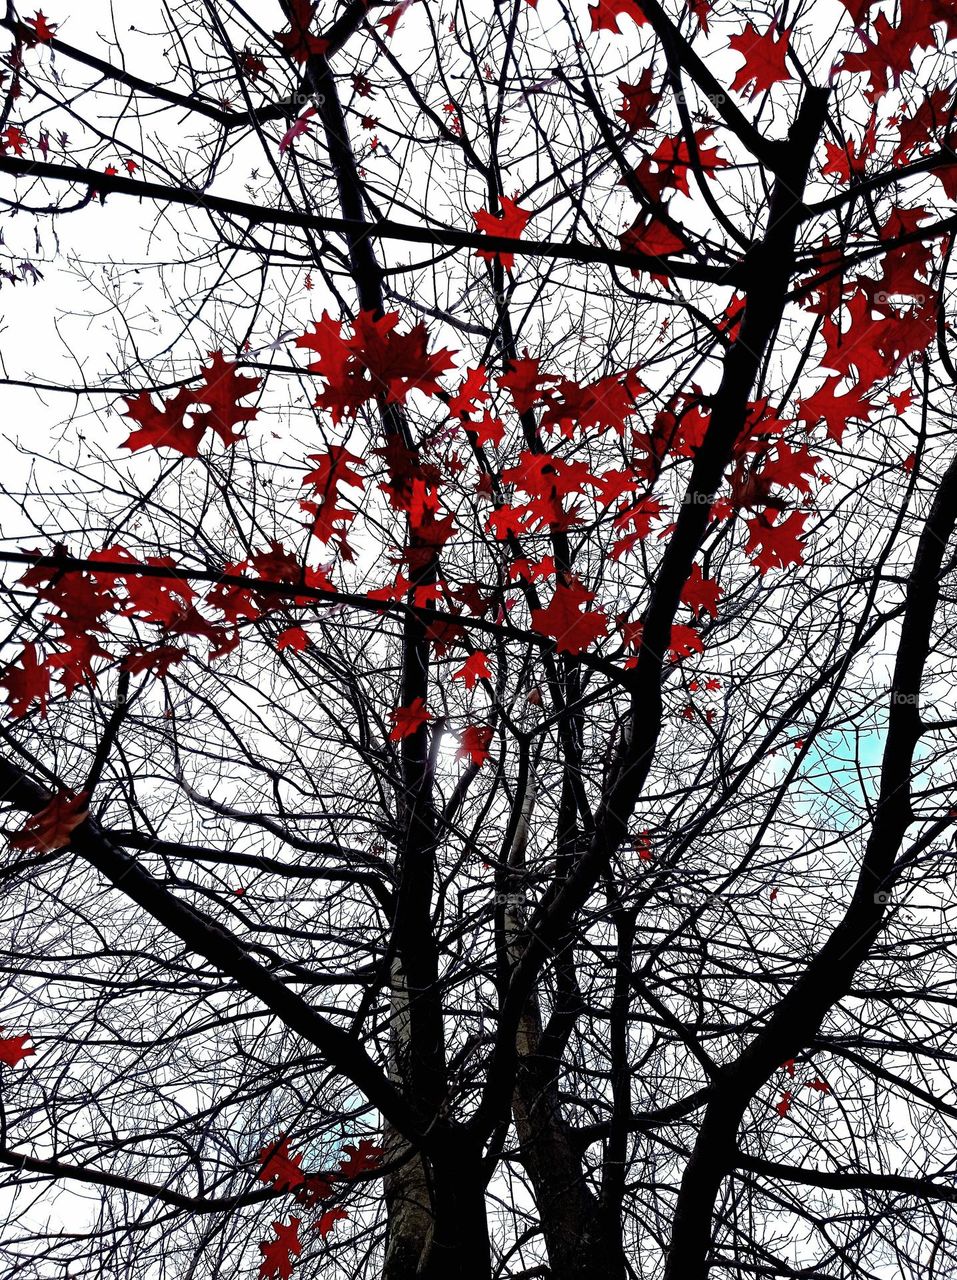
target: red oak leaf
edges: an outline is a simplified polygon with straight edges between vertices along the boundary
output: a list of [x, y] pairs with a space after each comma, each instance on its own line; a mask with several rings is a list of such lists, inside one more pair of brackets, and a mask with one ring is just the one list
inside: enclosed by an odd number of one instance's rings
[[391, 38], [394, 34], [399, 21], [402, 16], [415, 0], [400, 0], [386, 17], [380, 20], [376, 25], [381, 26], [385, 29], [387, 38]]
[[813, 1081], [808, 1082], [806, 1087], [819, 1092], [826, 1093], [832, 1092], [828, 1083], [816, 1077]]
[[950, 27], [955, 22], [953, 12], [935, 12], [934, 6], [922, 0], [901, 0], [899, 25], [892, 27], [885, 13], [880, 13], [874, 23], [873, 36], [864, 37], [864, 48], [859, 52], [847, 52], [836, 70], [868, 73], [870, 78], [867, 96], [872, 101], [886, 92], [890, 86], [899, 87], [903, 73], [909, 70], [916, 50], [931, 48], [935, 43], [932, 24], [945, 19]]
[[663, 257], [684, 251], [687, 246], [685, 240], [658, 217], [642, 212], [630, 228], [617, 237], [623, 251], [658, 257]]
[[709, 21], [710, 7], [709, 0], [687, 0], [689, 10], [697, 20], [701, 30], [708, 34], [709, 28]]
[[746, 522], [749, 533], [746, 549], [749, 553], [761, 547], [759, 554], [753, 557], [753, 562], [759, 569], [762, 576], [770, 570], [803, 563], [804, 543], [800, 540], [807, 518], [807, 514], [795, 511], [779, 523], [775, 523], [776, 512], [767, 511]]
[[46, 667], [38, 661], [36, 645], [26, 644], [19, 660], [9, 665], [0, 679], [0, 686], [7, 690], [9, 712], [15, 719], [25, 715], [34, 701], [38, 704], [41, 716], [45, 718], [47, 702], [50, 690], [50, 678]]
[[140, 674], [151, 671], [162, 678], [166, 676], [173, 665], [179, 663], [186, 655], [186, 651], [175, 646], [161, 645], [154, 649], [136, 648], [132, 649], [121, 662], [121, 669], [131, 674]]
[[272, 1184], [278, 1191], [293, 1191], [306, 1180], [301, 1167], [302, 1156], [290, 1154], [288, 1138], [281, 1134], [278, 1140], [261, 1149], [257, 1155], [262, 1167], [257, 1175], [259, 1180]]
[[61, 789], [44, 807], [29, 817], [18, 834], [10, 839], [9, 844], [14, 848], [45, 853], [62, 849], [69, 845], [72, 833], [88, 816], [88, 792], [76, 793]]
[[309, 120], [317, 114], [317, 108], [310, 107], [301, 115], [285, 133], [280, 141], [278, 149], [281, 154], [285, 153], [296, 139], [302, 136], [309, 136]]
[[[25, 1045], [32, 1037], [28, 1034], [23, 1036], [5, 1037], [0, 1037], [0, 1063], [10, 1066], [14, 1066], [27, 1057], [35, 1054], [35, 1049]], [[4, 1029], [0, 1027], [0, 1033]]]
[[[424, 324], [418, 323], [406, 334], [396, 333], [399, 313], [388, 313], [378, 317], [369, 310], [360, 312], [353, 322], [353, 337], [344, 344], [351, 357], [351, 365], [346, 368], [346, 374], [363, 380], [367, 389], [364, 400], [385, 394], [387, 401], [404, 404], [408, 391], [415, 389], [432, 396], [440, 389], [436, 378], [455, 364], [451, 357], [456, 353], [446, 349], [429, 353], [427, 347], [428, 337]], [[334, 382], [329, 389], [334, 395], [336, 387]], [[325, 403], [322, 396], [316, 403]]]
[[28, 139], [20, 128], [14, 125], [6, 128], [0, 135], [0, 151], [6, 154], [8, 148], [13, 151], [16, 156], [24, 156]]
[[334, 1227], [336, 1222], [340, 1220], [348, 1220], [348, 1214], [342, 1207], [335, 1207], [323, 1212], [319, 1219], [314, 1225], [314, 1230], [318, 1231], [321, 1237], [325, 1239]]
[[594, 594], [586, 590], [581, 583], [573, 579], [569, 584], [558, 583], [551, 601], [545, 609], [531, 609], [531, 626], [541, 634], [553, 637], [556, 642], [556, 649], [561, 652], [580, 653], [607, 633], [607, 616], [600, 610], [581, 612], [581, 607], [594, 600]]
[[827, 437], [840, 444], [849, 419], [866, 422], [874, 405], [864, 397], [859, 386], [855, 385], [848, 391], [838, 396], [833, 388], [842, 380], [840, 375], [828, 380], [812, 395], [799, 402], [798, 417], [810, 427], [823, 419], [827, 426]]
[[489, 746], [493, 736], [494, 730], [489, 726], [468, 725], [462, 732], [459, 747], [456, 752], [455, 760], [467, 759], [476, 766], [481, 766], [489, 756]]
[[259, 1247], [264, 1256], [259, 1271], [260, 1280], [290, 1280], [295, 1265], [293, 1259], [302, 1252], [298, 1232], [300, 1220], [293, 1216], [287, 1225], [277, 1221], [272, 1224], [276, 1235], [274, 1240], [260, 1242]]
[[791, 78], [785, 66], [785, 56], [788, 46], [790, 30], [786, 30], [775, 40], [773, 23], [763, 35], [759, 33], [752, 23], [748, 22], [742, 32], [730, 38], [728, 42], [730, 48], [744, 56], [744, 65], [739, 69], [731, 86], [733, 91], [748, 91], [748, 96], [752, 97], [769, 89], [773, 84]]
[[524, 357], [512, 359], [508, 364], [506, 373], [496, 379], [497, 385], [510, 393], [516, 412], [520, 415], [534, 407], [539, 401], [544, 383], [555, 379], [553, 375], [539, 375], [540, 361], [530, 357], [526, 347]]
[[784, 1091], [780, 1100], [776, 1105], [776, 1111], [781, 1118], [786, 1117], [791, 1107], [793, 1095], [790, 1091]]
[[[499, 196], [500, 209], [499, 213], [492, 213], [485, 209], [480, 210], [472, 215], [479, 229], [487, 234], [506, 237], [512, 239], [519, 239], [526, 226], [534, 215], [533, 211], [523, 209], [507, 196]], [[489, 251], [480, 249], [476, 251], [476, 256], [486, 260], [499, 259], [505, 269], [511, 271], [514, 264], [514, 254], [510, 252]]]
[[293, 626], [284, 630], [277, 636], [276, 647], [277, 651], [281, 652], [287, 649], [291, 649], [296, 652], [302, 652], [308, 647], [310, 642], [308, 634], [300, 627]]
[[416, 697], [409, 706], [395, 708], [389, 713], [394, 725], [389, 736], [391, 741], [398, 741], [417, 732], [423, 725], [434, 718], [427, 710], [421, 697]]
[[488, 655], [480, 649], [471, 654], [461, 668], [453, 673], [453, 678], [463, 680], [467, 689], [471, 691], [479, 679], [490, 679], [492, 674], [488, 663]]
[[313, 20], [317, 5], [311, 0], [291, 0], [290, 9], [290, 30], [274, 33], [277, 43], [299, 63], [305, 63], [311, 56], [324, 54], [328, 48], [328, 41], [309, 33], [309, 28]]
[[475, 411], [478, 405], [490, 399], [490, 393], [485, 389], [487, 372], [482, 364], [475, 368], [466, 370], [464, 379], [457, 391], [449, 396], [448, 407], [450, 414], [460, 418]]
[[632, 19], [638, 27], [643, 25], [648, 21], [636, 0], [597, 0], [596, 4], [589, 7], [593, 32], [605, 30], [618, 34], [622, 34], [618, 21], [621, 16], [626, 16]]
[[189, 388], [181, 388], [172, 399], [160, 403], [162, 408], [156, 408], [149, 393], [143, 390], [135, 398], [125, 397], [127, 408], [125, 415], [139, 425], [121, 446], [135, 451], [148, 446], [156, 448], [167, 447], [177, 450], [185, 456], [194, 457], [198, 456], [198, 447], [204, 433], [204, 429], [192, 422], [187, 425], [184, 414], [194, 405], [194, 394]]
[[705, 611], [713, 618], [717, 616], [717, 603], [723, 592], [718, 583], [704, 577], [699, 566], [695, 563], [681, 593], [681, 601], [689, 605], [697, 618]]
[[[694, 131], [694, 152], [683, 136], [677, 135], [663, 139], [655, 150], [647, 159], [647, 163], [655, 163], [658, 168], [657, 174], [652, 175], [653, 193], [657, 198], [662, 187], [672, 187], [685, 195], [689, 194], [688, 171], [696, 167], [704, 176], [713, 175], [717, 169], [728, 166], [728, 161], [720, 157], [716, 148], [704, 145], [713, 134], [713, 130], [705, 127]], [[642, 165], [635, 174], [641, 179]]]
[[361, 1138], [358, 1145], [344, 1144], [343, 1150], [346, 1154], [346, 1160], [340, 1160], [339, 1169], [340, 1176], [347, 1180], [352, 1180], [361, 1174], [374, 1170], [381, 1162], [384, 1153], [383, 1149], [367, 1138]]
[[684, 658], [696, 653], [704, 653], [703, 641], [697, 631], [692, 627], [681, 624], [673, 624], [670, 632], [668, 653], [670, 661], [677, 662]]
[[228, 447], [244, 437], [238, 433], [234, 429], [237, 424], [251, 422], [259, 411], [250, 407], [240, 407], [238, 402], [260, 388], [261, 378], [236, 373], [237, 364], [225, 360], [221, 351], [210, 352], [211, 366], [202, 370], [203, 386], [193, 392], [194, 400], [207, 406], [206, 411], [195, 414], [195, 426], [212, 429]]
[[644, 129], [654, 127], [655, 122], [651, 110], [660, 104], [660, 93], [652, 89], [652, 70], [649, 66], [643, 70], [637, 84], [632, 84], [620, 79], [617, 86], [623, 95], [623, 103], [616, 113], [623, 121], [629, 132], [634, 133]]
[[803, 494], [810, 494], [811, 488], [808, 478], [814, 475], [817, 464], [821, 458], [812, 455], [806, 445], [795, 451], [784, 441], [778, 441], [775, 447], [775, 456], [767, 460], [761, 474], [766, 481], [782, 487], [795, 487]]
[[26, 25], [32, 29], [30, 38], [36, 43], [49, 43], [53, 38], [59, 24], [50, 22], [42, 11], [37, 11], [33, 18], [26, 18]]
[[308, 455], [308, 460], [317, 464], [313, 470], [305, 475], [302, 483], [312, 485], [315, 491], [324, 496], [335, 495], [340, 484], [359, 488], [364, 487], [365, 481], [355, 468], [363, 465], [363, 459], [342, 446], [332, 445], [327, 452]]
[[502, 420], [489, 413], [485, 412], [480, 420], [464, 422], [464, 429], [474, 440], [475, 446], [482, 447], [489, 444], [497, 448], [501, 443], [504, 436], [505, 425]]

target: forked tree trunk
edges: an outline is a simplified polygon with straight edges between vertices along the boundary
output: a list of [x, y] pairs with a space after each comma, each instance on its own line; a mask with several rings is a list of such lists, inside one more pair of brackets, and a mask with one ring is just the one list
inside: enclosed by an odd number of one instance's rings
[[[536, 994], [532, 994], [517, 1033], [517, 1070], [512, 1109], [522, 1161], [532, 1184], [552, 1280], [623, 1280], [626, 1274], [619, 1242], [619, 1229], [610, 1230], [596, 1197], [587, 1184], [581, 1154], [570, 1139], [568, 1127], [562, 1115], [558, 1086], [560, 1063], [556, 1057], [541, 1053], [542, 1033], [541, 1007]], [[515, 894], [505, 913], [505, 926], [512, 963], [516, 961], [515, 944], [524, 926], [521, 885], [528, 831], [535, 800], [534, 778], [530, 775], [520, 819], [508, 860]]]

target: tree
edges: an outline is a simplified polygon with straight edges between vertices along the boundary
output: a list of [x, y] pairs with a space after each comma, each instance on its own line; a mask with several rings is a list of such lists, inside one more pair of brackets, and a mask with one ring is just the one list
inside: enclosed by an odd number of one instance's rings
[[0, 1037], [0, 1155], [10, 1219], [2, 1247], [9, 1273], [26, 1276], [174, 1275], [461, 1277], [949, 1276], [955, 1270], [953, 972], [954, 528], [957, 512], [950, 307], [955, 185], [952, 5], [801, 3], [785, 10], [666, 0], [452, 5], [205, 2], [28, 14], [7, 6], [1, 169], [8, 217], [2, 280], [15, 324], [3, 379], [14, 421], [4, 494], [4, 965], [9, 981]]

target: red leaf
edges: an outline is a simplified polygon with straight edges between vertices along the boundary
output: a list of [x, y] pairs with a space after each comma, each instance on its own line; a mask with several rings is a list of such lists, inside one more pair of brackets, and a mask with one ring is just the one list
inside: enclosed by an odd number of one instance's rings
[[793, 1095], [790, 1091], [784, 1091], [780, 1100], [776, 1105], [776, 1111], [781, 1118], [786, 1117], [791, 1107]]
[[618, 22], [620, 16], [629, 16], [637, 26], [646, 25], [647, 19], [636, 0], [597, 0], [596, 4], [589, 7], [593, 32], [605, 30], [622, 35]]
[[710, 7], [709, 0], [687, 0], [688, 7], [693, 16], [697, 19], [700, 29], [706, 33], [709, 31], [709, 21]]
[[840, 395], [836, 394], [834, 388], [842, 379], [839, 375], [828, 380], [812, 395], [800, 401], [798, 417], [811, 427], [823, 419], [827, 426], [827, 437], [841, 444], [848, 421], [852, 419], [865, 422], [874, 405], [864, 397], [859, 385]]
[[24, 156], [28, 139], [19, 126], [6, 127], [0, 135], [0, 151], [6, 154], [8, 148], [12, 150], [16, 156]]
[[731, 86], [733, 91], [745, 91], [751, 86], [747, 96], [752, 97], [769, 89], [773, 84], [791, 78], [785, 66], [785, 56], [788, 46], [790, 30], [783, 31], [779, 39], [775, 40], [773, 23], [763, 35], [759, 33], [752, 23], [748, 22], [743, 31], [729, 39], [729, 47], [744, 56], [745, 60], [743, 67], [739, 69]]
[[[28, 1034], [23, 1036], [5, 1037], [0, 1037], [0, 1063], [10, 1066], [14, 1066], [27, 1057], [35, 1054], [35, 1049], [26, 1047], [26, 1043], [33, 1037]], [[4, 1029], [0, 1027], [0, 1033]]]
[[277, 638], [276, 649], [280, 652], [290, 648], [297, 652], [303, 652], [308, 646], [310, 642], [308, 634], [300, 627], [295, 626], [283, 630]]
[[529, 357], [527, 347], [523, 358], [513, 358], [508, 365], [506, 373], [496, 379], [498, 386], [509, 391], [516, 411], [520, 415], [534, 407], [539, 401], [541, 394], [541, 385], [555, 378], [551, 375], [539, 375], [540, 361]]
[[949, 28], [953, 29], [955, 19], [952, 11], [935, 12], [935, 6], [923, 0], [901, 0], [899, 25], [893, 28], [884, 13], [880, 13], [874, 23], [873, 36], [865, 37], [863, 51], [845, 53], [843, 60], [835, 70], [868, 73], [870, 78], [868, 97], [872, 101], [887, 91], [891, 84], [897, 89], [904, 72], [910, 69], [914, 53], [918, 49], [932, 48], [935, 43], [933, 28], [935, 22], [946, 20]]
[[717, 617], [717, 603], [723, 592], [717, 582], [704, 578], [699, 566], [695, 563], [681, 593], [681, 602], [689, 605], [698, 619], [703, 611], [709, 613], [712, 618]]
[[490, 444], [494, 447], [498, 447], [502, 441], [505, 429], [503, 421], [486, 411], [478, 421], [465, 421], [463, 425], [468, 434], [473, 437], [476, 446], [481, 447]]
[[788, 1074], [792, 1079], [795, 1075], [795, 1059], [788, 1059], [782, 1063], [779, 1069], [787, 1071]]
[[[472, 215], [479, 229], [485, 233], [518, 240], [533, 215], [532, 211], [521, 208], [511, 199], [505, 196], [499, 196], [500, 211], [496, 214], [483, 209]], [[476, 250], [476, 256], [486, 260], [499, 259], [505, 269], [511, 271], [514, 264], [514, 254], [507, 252]]]
[[394, 726], [389, 735], [391, 741], [398, 741], [417, 732], [423, 725], [434, 718], [427, 710], [421, 697], [417, 697], [408, 706], [396, 708], [389, 713]]
[[282, 48], [299, 63], [305, 63], [311, 56], [324, 54], [328, 48], [328, 40], [310, 34], [308, 29], [313, 20], [317, 5], [311, 0], [291, 0], [290, 9], [290, 30], [274, 33], [275, 38]]
[[203, 429], [192, 423], [185, 423], [185, 413], [193, 407], [194, 394], [189, 388], [181, 388], [172, 399], [160, 403], [162, 408], [156, 409], [149, 393], [145, 391], [141, 392], [134, 398], [126, 397], [127, 410], [124, 415], [139, 425], [121, 446], [135, 451], [148, 446], [156, 448], [167, 447], [177, 450], [185, 456], [194, 457], [198, 456], [198, 447], [204, 433]]
[[261, 1242], [259, 1247], [264, 1256], [259, 1271], [260, 1280], [290, 1280], [294, 1266], [293, 1258], [302, 1253], [298, 1232], [300, 1220], [293, 1216], [287, 1225], [277, 1221], [272, 1224], [276, 1235], [275, 1240]]
[[807, 1083], [807, 1087], [813, 1090], [824, 1093], [828, 1093], [832, 1092], [828, 1083], [816, 1077], [813, 1081]]
[[746, 551], [751, 552], [761, 547], [759, 554], [753, 558], [753, 562], [759, 569], [762, 575], [774, 568], [784, 568], [790, 565], [803, 563], [804, 543], [800, 540], [807, 518], [805, 513], [793, 512], [779, 524], [773, 523], [776, 517], [774, 511], [768, 511], [746, 522], [749, 532]]
[[336, 496], [339, 485], [362, 488], [366, 482], [354, 467], [363, 465], [363, 459], [342, 446], [332, 445], [327, 452], [308, 455], [308, 460], [317, 463], [316, 467], [304, 477], [302, 484], [311, 484], [316, 492], [324, 496]]
[[617, 86], [623, 95], [623, 103], [616, 113], [623, 121], [629, 132], [634, 133], [644, 129], [654, 127], [655, 122], [651, 112], [660, 102], [660, 93], [652, 89], [652, 67], [643, 70], [637, 84], [632, 84], [620, 79]]
[[302, 136], [309, 136], [309, 120], [317, 114], [317, 108], [310, 107], [298, 118], [282, 137], [278, 149], [281, 155], [290, 148], [295, 139]]
[[317, 1223], [314, 1224], [314, 1230], [318, 1231], [321, 1237], [325, 1239], [338, 1220], [348, 1220], [348, 1213], [340, 1207], [335, 1207], [323, 1212]]
[[381, 26], [385, 29], [387, 38], [391, 38], [394, 34], [398, 23], [401, 17], [415, 0], [400, 0], [386, 18], [380, 20], [376, 25]]
[[361, 1138], [358, 1145], [344, 1144], [343, 1149], [347, 1156], [346, 1160], [340, 1160], [339, 1173], [345, 1180], [352, 1180], [363, 1173], [371, 1171], [378, 1167], [384, 1154], [383, 1149], [367, 1138]]
[[88, 816], [88, 794], [84, 792], [76, 794], [68, 790], [61, 790], [44, 807], [28, 818], [20, 832], [8, 841], [12, 848], [45, 853], [68, 847], [72, 833]]
[[279, 1139], [260, 1150], [258, 1158], [262, 1166], [257, 1176], [262, 1182], [271, 1183], [278, 1191], [293, 1191], [306, 1180], [301, 1167], [302, 1155], [290, 1155], [288, 1138], [281, 1134]]
[[38, 10], [32, 18], [26, 19], [26, 25], [32, 28], [31, 39], [37, 43], [49, 43], [54, 36], [59, 24], [50, 22], [42, 12]]
[[466, 370], [465, 376], [457, 391], [449, 396], [448, 407], [450, 414], [460, 418], [475, 411], [477, 405], [490, 400], [490, 393], [485, 389], [487, 372], [483, 364], [475, 368]]
[[10, 664], [0, 679], [0, 685], [7, 690], [10, 715], [17, 718], [25, 715], [34, 701], [38, 703], [41, 716], [45, 718], [47, 702], [50, 690], [50, 678], [46, 667], [38, 661], [36, 645], [26, 644], [18, 662]]
[[252, 421], [258, 413], [258, 409], [238, 406], [238, 402], [260, 388], [261, 379], [249, 375], [237, 374], [237, 364], [225, 360], [221, 351], [210, 352], [211, 365], [201, 371], [205, 386], [197, 389], [193, 394], [194, 400], [208, 406], [206, 411], [195, 415], [195, 425], [203, 429], [210, 428], [221, 438], [224, 444], [228, 446], [243, 438], [242, 434], [234, 431], [235, 425]]
[[453, 674], [453, 678], [463, 680], [467, 689], [471, 691], [479, 679], [490, 679], [492, 674], [489, 667], [487, 654], [481, 650], [477, 650], [469, 656], [461, 668]]
[[541, 634], [555, 638], [557, 651], [573, 653], [580, 653], [607, 633], [607, 617], [601, 610], [580, 612], [581, 606], [590, 603], [594, 598], [594, 593], [589, 592], [578, 582], [573, 579], [570, 585], [557, 583], [554, 595], [546, 609], [531, 609], [531, 626]]
[[467, 725], [461, 733], [461, 744], [456, 753], [455, 760], [469, 759], [471, 763], [477, 766], [481, 766], [489, 756], [489, 748], [494, 731], [490, 726]]
[[668, 654], [671, 661], [676, 662], [695, 653], [704, 653], [704, 646], [700, 636], [694, 628], [681, 624], [673, 624], [670, 633]]
[[139, 647], [131, 650], [121, 662], [121, 669], [131, 674], [141, 674], [145, 672], [153, 672], [162, 678], [167, 675], [172, 665], [179, 663], [186, 655], [186, 651], [175, 646], [161, 645], [152, 650]]
[[631, 227], [618, 237], [622, 250], [652, 256], [663, 257], [685, 251], [686, 241], [659, 218], [642, 212]]

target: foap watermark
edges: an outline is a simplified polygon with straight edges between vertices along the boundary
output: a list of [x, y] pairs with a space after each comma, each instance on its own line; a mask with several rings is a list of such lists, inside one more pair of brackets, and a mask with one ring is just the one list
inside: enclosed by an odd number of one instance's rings
[[509, 893], [495, 893], [494, 900], [497, 905], [516, 908], [526, 906], [528, 902], [528, 898], [526, 892], [513, 892]]
[[677, 103], [693, 107], [697, 106], [702, 97], [718, 109], [728, 101], [728, 96], [720, 92], [707, 92], [702, 90], [695, 94], [688, 93], [681, 89], [674, 95]]

